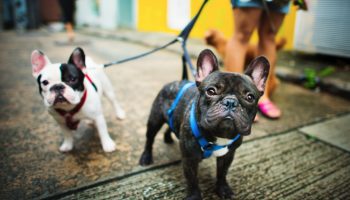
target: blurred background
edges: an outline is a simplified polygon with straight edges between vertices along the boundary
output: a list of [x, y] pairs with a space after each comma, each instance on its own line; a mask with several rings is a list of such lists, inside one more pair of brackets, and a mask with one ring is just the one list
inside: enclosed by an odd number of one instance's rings
[[[111, 30], [121, 29], [129, 29], [146, 32], [154, 32], [177, 33], [183, 28], [197, 11], [203, 1], [199, 0], [87, 0], [76, 0], [76, 4], [75, 23], [77, 28], [86, 27], [92, 27]], [[350, 39], [349, 35], [350, 29], [349, 23], [350, 15], [350, 1], [344, 0], [324, 1], [318, 0], [314, 0], [309, 2], [309, 11], [297, 11], [296, 7], [292, 6], [278, 34], [279, 37], [283, 37], [287, 39], [287, 43], [284, 49], [293, 49], [316, 53], [321, 53], [338, 56], [350, 57]], [[61, 22], [62, 17], [60, 7], [57, 0], [1, 0], [1, 8], [0, 29], [37, 29], [44, 26], [48, 26], [53, 31], [58, 31], [63, 30], [64, 26]], [[230, 2], [225, 0], [211, 0], [207, 5], [203, 14], [191, 34], [191, 38], [202, 38], [209, 28], [215, 28], [221, 30], [227, 37], [232, 35], [233, 31], [233, 22], [231, 6]], [[253, 43], [257, 41], [257, 33], [252, 38]]]
[[[0, 195], [0, 199], [181, 199], [187, 194], [182, 173], [178, 145], [164, 144], [162, 134], [157, 135], [154, 151], [154, 164], [148, 167], [141, 167], [138, 163], [145, 141], [146, 123], [153, 100], [164, 84], [181, 78], [182, 67], [181, 58], [183, 51], [178, 43], [149, 56], [106, 68], [105, 71], [113, 84], [117, 97], [128, 116], [122, 121], [116, 120], [112, 107], [106, 99], [102, 99], [109, 132], [117, 144], [117, 151], [108, 154], [103, 152], [97, 134], [89, 127], [76, 142], [72, 152], [62, 153], [58, 151], [63, 138], [62, 131], [47, 111], [38, 92], [37, 82], [32, 76], [30, 56], [33, 49], [41, 49], [55, 63], [66, 62], [73, 49], [79, 46], [98, 63], [107, 63], [143, 53], [172, 41], [198, 11], [203, 0], [72, 0], [75, 9], [72, 27], [66, 25], [59, 0], [0, 0]], [[276, 75], [281, 81], [271, 98], [284, 111], [280, 119], [272, 120], [262, 116], [253, 126], [252, 134], [244, 138], [244, 142], [237, 154], [228, 176], [228, 181], [235, 192], [237, 199], [350, 199], [350, 132], [348, 124], [350, 117], [350, 0], [310, 0], [308, 11], [297, 10], [297, 6], [291, 6], [276, 39], [286, 38], [285, 46], [277, 52]], [[218, 29], [226, 39], [233, 36], [233, 15], [230, 0], [209, 0], [191, 32], [187, 45], [193, 63], [202, 49], [210, 48], [217, 54], [216, 49], [206, 43], [204, 39], [209, 29]], [[216, 160], [210, 159], [203, 162], [199, 172], [204, 199], [218, 199], [213, 190], [215, 182]], [[257, 44], [258, 37], [255, 31], [250, 42]], [[74, 32], [67, 35], [69, 29]]]

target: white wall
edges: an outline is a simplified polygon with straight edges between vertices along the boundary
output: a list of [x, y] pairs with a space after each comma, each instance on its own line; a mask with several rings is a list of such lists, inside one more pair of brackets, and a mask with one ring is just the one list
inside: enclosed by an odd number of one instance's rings
[[182, 30], [188, 23], [191, 20], [190, 15], [191, 9], [190, 0], [167, 0], [167, 24], [169, 28], [178, 30]]
[[100, 27], [102, 28], [109, 29], [113, 29], [117, 28], [117, 24], [118, 20], [117, 19], [118, 5], [118, 1], [116, 0], [100, 0]]
[[106, 29], [113, 29], [117, 28], [117, 22], [118, 0], [99, 0], [99, 6], [97, 11], [96, 8], [96, 0], [77, 0], [76, 3], [76, 24], [79, 26], [86, 25], [96, 27], [100, 27]]
[[79, 26], [86, 25], [93, 26], [97, 26], [99, 23], [99, 18], [98, 14], [94, 8], [95, 6], [95, 0], [77, 0], [76, 3], [76, 11], [75, 16], [76, 24]]

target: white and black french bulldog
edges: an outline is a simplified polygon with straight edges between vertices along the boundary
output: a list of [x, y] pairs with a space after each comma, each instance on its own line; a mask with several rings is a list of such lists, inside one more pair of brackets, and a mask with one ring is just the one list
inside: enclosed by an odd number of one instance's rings
[[[189, 81], [179, 81], [170, 83], [164, 86], [157, 96], [153, 104], [147, 125], [147, 130], [146, 135], [147, 139], [144, 151], [139, 161], [141, 165], [148, 165], [153, 162], [152, 153], [152, 147], [155, 136], [163, 124], [167, 122], [172, 130], [180, 140], [180, 146], [182, 157], [183, 169], [187, 184], [187, 199], [201, 199], [201, 193], [198, 185], [197, 172], [199, 162], [204, 158], [210, 157], [212, 155], [217, 157], [217, 172], [216, 193], [222, 198], [233, 198], [233, 193], [229, 185], [226, 180], [228, 169], [234, 158], [235, 150], [242, 144], [242, 137], [250, 134], [253, 121], [257, 111], [257, 104], [264, 91], [265, 85], [269, 71], [269, 61], [264, 57], [259, 57], [253, 60], [247, 68], [244, 74], [221, 72], [218, 69], [218, 63], [214, 54], [209, 50], [205, 50], [200, 53], [197, 63], [197, 75], [195, 78], [196, 83], [189, 83]], [[171, 142], [170, 132], [169, 128], [165, 134], [165, 142]]]
[[32, 73], [37, 82], [39, 88], [39, 92], [48, 111], [58, 123], [64, 133], [64, 140], [59, 149], [62, 152], [67, 152], [73, 149], [74, 144], [73, 137], [73, 133], [77, 130], [80, 120], [91, 120], [96, 127], [103, 147], [104, 152], [113, 152], [116, 148], [115, 142], [111, 138], [107, 129], [107, 125], [103, 114], [100, 96], [104, 93], [112, 104], [115, 110], [116, 117], [120, 119], [125, 118], [125, 113], [117, 101], [110, 81], [103, 70], [103, 65], [95, 64], [91, 58], [85, 56], [84, 51], [80, 48], [76, 48], [71, 55], [67, 63], [51, 63], [48, 57], [40, 51], [34, 50], [31, 55]]

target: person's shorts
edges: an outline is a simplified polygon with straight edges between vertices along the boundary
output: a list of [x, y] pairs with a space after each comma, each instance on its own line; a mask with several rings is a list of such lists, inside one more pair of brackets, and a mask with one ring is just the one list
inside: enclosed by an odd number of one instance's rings
[[[264, 9], [264, 6], [262, 1], [265, 1], [263, 0], [231, 0], [232, 7], [235, 8], [248, 8], [246, 7], [255, 8], [259, 8]], [[280, 6], [274, 3], [274, 1], [266, 1], [268, 8], [270, 12], [277, 12], [281, 13], [286, 14], [289, 12], [290, 3], [285, 5], [286, 6]]]

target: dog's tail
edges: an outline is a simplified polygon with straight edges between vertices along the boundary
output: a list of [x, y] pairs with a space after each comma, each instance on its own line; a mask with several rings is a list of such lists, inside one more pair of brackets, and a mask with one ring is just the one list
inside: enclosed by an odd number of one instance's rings
[[222, 57], [220, 58], [224, 58], [226, 49], [227, 40], [223, 33], [216, 29], [209, 29], [205, 34], [204, 39], [206, 44], [215, 48], [215, 49], [219, 54]]
[[282, 49], [283, 49], [283, 48], [286, 44], [287, 43], [287, 39], [285, 37], [281, 37], [276, 43], [276, 50], [278, 51]]
[[206, 31], [204, 37], [205, 42], [207, 45], [214, 46], [214, 38], [215, 40], [214, 35], [214, 29], [209, 29], [211, 30]]
[[216, 29], [210, 29], [205, 33], [204, 38], [206, 44], [215, 47], [217, 47], [218, 43], [222, 43], [222, 42], [226, 43], [226, 39], [223, 33]]

